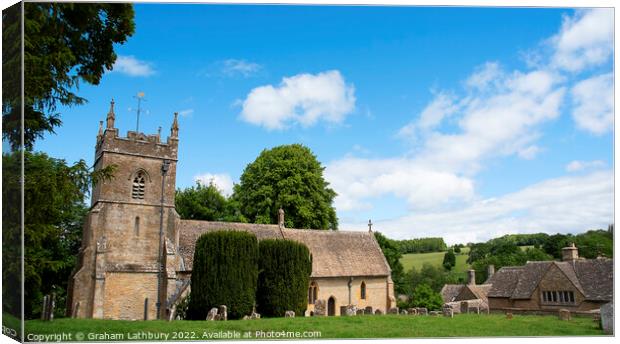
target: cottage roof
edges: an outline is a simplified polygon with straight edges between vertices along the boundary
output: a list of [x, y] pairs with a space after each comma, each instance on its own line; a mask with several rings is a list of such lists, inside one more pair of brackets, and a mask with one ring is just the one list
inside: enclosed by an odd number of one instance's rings
[[453, 302], [463, 289], [464, 285], [460, 284], [445, 284], [442, 288], [440, 293], [444, 302], [445, 303], [449, 302]]
[[520, 267], [503, 267], [488, 281], [492, 285], [487, 297], [507, 297], [513, 299], [529, 299], [550, 267], [557, 266], [578, 290], [584, 294], [586, 300], [603, 301], [611, 300], [613, 291], [613, 261], [608, 259], [583, 259], [579, 260], [560, 262], [555, 261], [535, 262], [529, 262], [525, 265]]
[[187, 270], [192, 271], [193, 258], [195, 243], [199, 236], [208, 232], [220, 230], [238, 230], [245, 231], [255, 234], [258, 240], [269, 239], [291, 239], [305, 244], [309, 249], [313, 257], [313, 264], [311, 277], [371, 276], [390, 276], [390, 268], [372, 232], [313, 230], [309, 230], [280, 228], [276, 225], [252, 224], [187, 220], [179, 220], [179, 249]]

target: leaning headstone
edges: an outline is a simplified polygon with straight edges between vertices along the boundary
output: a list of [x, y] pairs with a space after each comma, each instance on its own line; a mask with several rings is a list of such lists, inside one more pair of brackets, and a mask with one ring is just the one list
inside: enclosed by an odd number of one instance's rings
[[559, 312], [559, 319], [562, 320], [568, 321], [571, 320], [571, 315], [569, 310], [565, 309], [560, 309]]
[[250, 318], [250, 316], [246, 315], [244, 315], [242, 319], [243, 320], [249, 320]]
[[428, 315], [428, 309], [424, 307], [419, 307], [421, 308], [417, 308], [417, 311], [419, 315]]
[[286, 311], [284, 316], [286, 317], [284, 318], [294, 318], [295, 316], [295, 312], [293, 311]]
[[601, 322], [600, 320], [601, 327], [605, 334], [613, 335], [614, 329], [614, 319], [613, 306], [613, 302], [610, 302], [603, 305], [600, 309], [600, 316]]
[[45, 295], [43, 298], [42, 305], [41, 320], [46, 321], [47, 316], [48, 302], [48, 295]]
[[441, 314], [441, 312], [439, 311], [430, 311], [429, 314], [431, 316], [437, 316]]
[[367, 306], [364, 311], [364, 314], [368, 314], [372, 315], [373, 313], [373, 308], [371, 306]]
[[[357, 306], [353, 305], [348, 305], [343, 308], [345, 308], [345, 312], [344, 315], [349, 316], [355, 316], [357, 312]], [[341, 315], [343, 315], [342, 312]]]
[[218, 313], [218, 308], [213, 307], [210, 311], [209, 311], [207, 315], [206, 320], [210, 321], [215, 320], [216, 317]]
[[358, 309], [356, 313], [356, 315], [363, 315], [365, 314], [365, 310], [363, 309]]
[[383, 314], [381, 310], [380, 309], [376, 309], [374, 313], [376, 315], [381, 315]]
[[408, 315], [408, 311], [404, 309], [400, 311], [400, 314], [403, 315]]
[[409, 308], [407, 311], [409, 315], [417, 315], [418, 313], [416, 308]]
[[512, 319], [513, 318], [513, 314], [511, 312], [507, 312], [506, 314], [506, 318], [508, 319]]
[[260, 314], [255, 312], [252, 312], [252, 313], [250, 317], [251, 320], [260, 319]]
[[392, 307], [394, 308], [390, 308], [387, 313], [390, 314], [398, 314], [399, 312], [399, 311], [398, 307]]
[[227, 306], [225, 305], [221, 305], [219, 308], [219, 320], [227, 321]]
[[314, 306], [314, 316], [325, 316], [326, 314], [326, 305], [325, 300], [316, 300]]
[[444, 305], [443, 309], [442, 307], [442, 312], [444, 317], [448, 317], [452, 318], [454, 314], [453, 315], [453, 311], [452, 307], [448, 306], [449, 305]]

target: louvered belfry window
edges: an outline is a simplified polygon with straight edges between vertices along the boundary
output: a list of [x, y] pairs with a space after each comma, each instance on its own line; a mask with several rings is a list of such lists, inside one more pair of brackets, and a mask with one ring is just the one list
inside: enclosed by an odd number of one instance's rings
[[145, 177], [143, 172], [138, 172], [135, 177], [133, 181], [132, 188], [132, 198], [135, 199], [144, 199], [145, 181]]

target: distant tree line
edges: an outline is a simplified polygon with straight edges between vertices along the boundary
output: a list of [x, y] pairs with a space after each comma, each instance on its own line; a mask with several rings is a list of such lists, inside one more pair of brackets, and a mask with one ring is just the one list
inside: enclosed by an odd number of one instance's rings
[[395, 240], [395, 243], [399, 250], [402, 254], [415, 253], [442, 252], [447, 250], [447, 246], [443, 239], [438, 237], [430, 237], [428, 238], [420, 238], [401, 240]]

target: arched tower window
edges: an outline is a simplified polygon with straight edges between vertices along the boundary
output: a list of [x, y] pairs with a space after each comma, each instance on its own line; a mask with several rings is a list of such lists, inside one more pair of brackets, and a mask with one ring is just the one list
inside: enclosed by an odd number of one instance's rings
[[316, 282], [311, 282], [310, 286], [308, 290], [308, 303], [310, 304], [314, 304], [318, 298], [318, 284], [317, 286]]
[[360, 288], [360, 298], [362, 299], [366, 299], [366, 285], [364, 281], [362, 281]]
[[142, 171], [138, 171], [140, 172], [137, 172], [133, 180], [132, 187], [132, 198], [135, 199], [144, 199], [145, 183], [146, 178], [144, 173]]

